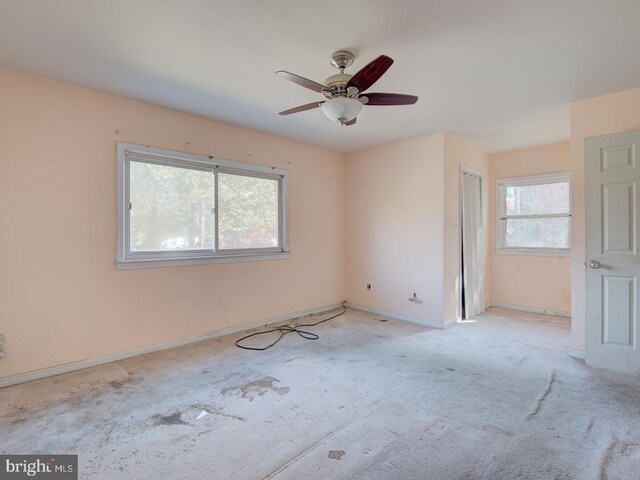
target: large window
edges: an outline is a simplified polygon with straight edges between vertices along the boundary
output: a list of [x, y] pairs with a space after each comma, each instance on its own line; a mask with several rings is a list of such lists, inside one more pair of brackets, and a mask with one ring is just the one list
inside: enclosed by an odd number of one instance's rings
[[280, 258], [287, 255], [286, 202], [287, 175], [286, 171], [122, 143], [118, 143], [119, 209], [118, 268], [122, 268], [253, 260]]
[[557, 255], [568, 255], [570, 248], [570, 223], [571, 219], [570, 200], [570, 178], [568, 174], [545, 175], [497, 180], [497, 223], [496, 236], [498, 253]]

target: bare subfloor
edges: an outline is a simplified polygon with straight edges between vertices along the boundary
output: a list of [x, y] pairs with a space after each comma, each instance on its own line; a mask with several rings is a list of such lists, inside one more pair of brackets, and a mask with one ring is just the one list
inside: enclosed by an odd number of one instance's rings
[[0, 390], [0, 453], [78, 453], [81, 479], [405, 479], [640, 479], [640, 380], [636, 377], [589, 368], [566, 354], [570, 324], [564, 319], [492, 309], [472, 323], [461, 323], [443, 332], [351, 310], [345, 315], [313, 329], [322, 336], [318, 341], [306, 341], [292, 334], [268, 352], [238, 350], [230, 337], [148, 355], [53, 378]]

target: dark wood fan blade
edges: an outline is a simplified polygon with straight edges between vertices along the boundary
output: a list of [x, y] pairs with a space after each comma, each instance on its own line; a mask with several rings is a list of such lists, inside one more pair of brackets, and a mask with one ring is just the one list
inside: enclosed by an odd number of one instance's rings
[[284, 71], [277, 71], [276, 75], [304, 87], [319, 93], [321, 93], [328, 88], [323, 85], [318, 83], [300, 76]]
[[287, 115], [300, 112], [317, 108], [321, 106], [324, 102], [325, 101], [321, 101], [319, 102], [315, 102], [307, 104], [292, 108], [291, 109], [280, 112], [279, 111], [279, 115]]
[[417, 103], [418, 98], [417, 96], [401, 94], [389, 93], [369, 93], [364, 95], [368, 100], [365, 105], [383, 106], [400, 105], [409, 105]]
[[381, 55], [357, 72], [346, 84], [347, 87], [353, 86], [357, 87], [359, 92], [363, 92], [372, 86], [388, 69], [394, 62], [389, 56]]
[[344, 125], [351, 126], [349, 125], [354, 125], [356, 123], [357, 119], [357, 117], [355, 117], [355, 118], [349, 121], [344, 123]]

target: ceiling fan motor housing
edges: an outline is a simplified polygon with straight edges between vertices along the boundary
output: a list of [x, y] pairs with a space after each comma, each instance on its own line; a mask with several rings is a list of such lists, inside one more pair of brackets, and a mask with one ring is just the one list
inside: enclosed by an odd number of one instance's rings
[[353, 76], [345, 73], [338, 73], [327, 78], [324, 83], [328, 88], [340, 87], [344, 87], [349, 80]]
[[351, 98], [357, 98], [359, 91], [354, 87], [346, 87], [346, 84], [353, 75], [341, 73], [328, 77], [325, 82], [327, 89], [322, 92], [326, 98], [346, 97]]
[[322, 92], [326, 98], [347, 97], [356, 98], [358, 91], [353, 89], [347, 90], [346, 85], [353, 75], [344, 73], [344, 69], [352, 65], [354, 61], [355, 57], [351, 52], [343, 50], [332, 53], [331, 63], [334, 67], [339, 69], [340, 73], [331, 76], [326, 79], [324, 83], [328, 90]]

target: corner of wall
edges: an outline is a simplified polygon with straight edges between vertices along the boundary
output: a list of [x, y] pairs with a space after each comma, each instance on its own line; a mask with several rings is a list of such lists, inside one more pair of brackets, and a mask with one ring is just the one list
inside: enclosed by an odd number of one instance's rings
[[[444, 192], [444, 134], [438, 133], [356, 152], [347, 156], [347, 301], [361, 306], [434, 322], [443, 322], [442, 293], [442, 273], [444, 241], [442, 236]], [[409, 302], [408, 298], [415, 292], [422, 302]], [[367, 290], [366, 284], [372, 285], [371, 290]]]

